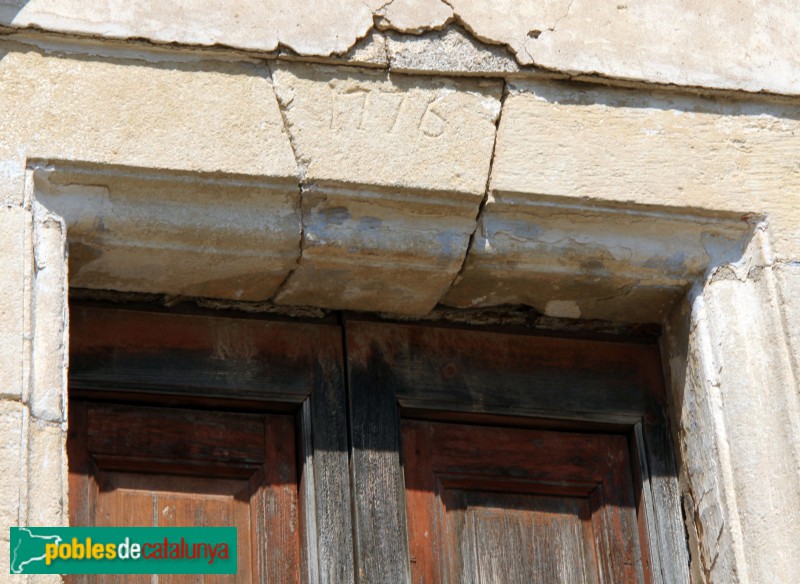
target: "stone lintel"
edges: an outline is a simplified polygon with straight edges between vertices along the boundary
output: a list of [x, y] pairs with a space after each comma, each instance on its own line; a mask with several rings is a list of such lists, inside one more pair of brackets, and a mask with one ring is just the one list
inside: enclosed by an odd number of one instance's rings
[[729, 260], [741, 254], [743, 242], [751, 227], [738, 216], [695, 215], [645, 207], [633, 208], [495, 191], [484, 209], [463, 270], [443, 302], [452, 307], [471, 308], [507, 304], [526, 304], [549, 316], [613, 320], [623, 322], [660, 322], [689, 286], [718, 261]]
[[353, 71], [297, 64], [282, 64], [273, 70], [273, 81], [303, 177], [303, 250], [299, 265], [275, 299], [282, 304], [308, 304], [327, 308], [380, 311], [421, 315], [433, 309], [460, 269], [485, 191], [501, 102], [502, 84], [495, 81], [428, 79], [389, 75], [384, 72]]
[[281, 304], [312, 305], [327, 308], [373, 311], [387, 310], [400, 314], [424, 314], [430, 311], [447, 290], [460, 267], [466, 252], [470, 235], [474, 231], [478, 202], [473, 195], [446, 191], [436, 192], [408, 189], [368, 189], [354, 185], [318, 182], [308, 186], [303, 193], [304, 234], [302, 260], [275, 300]]
[[299, 192], [296, 180], [256, 178], [244, 175], [206, 175], [160, 172], [128, 167], [102, 167], [64, 163], [34, 163], [33, 177], [36, 201], [65, 220], [68, 232], [70, 285], [76, 287], [256, 301], [269, 299], [298, 261], [300, 235]]

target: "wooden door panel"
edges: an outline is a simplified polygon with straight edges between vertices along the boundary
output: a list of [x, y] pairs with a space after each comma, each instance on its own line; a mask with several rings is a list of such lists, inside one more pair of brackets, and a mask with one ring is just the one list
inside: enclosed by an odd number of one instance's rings
[[632, 483], [630, 476], [627, 441], [623, 436], [492, 427], [417, 421], [402, 421], [402, 448], [405, 474], [409, 538], [413, 583], [541, 582], [546, 583], [641, 583], [644, 577]]
[[[192, 526], [238, 526], [238, 578], [252, 576], [251, 566], [253, 561], [250, 542], [250, 534], [252, 530], [250, 514], [250, 486], [246, 480], [117, 472], [106, 472], [98, 470], [95, 474], [96, 491], [94, 495], [96, 503], [94, 525], [103, 526], [152, 526], [169, 527]], [[219, 582], [230, 581], [230, 576], [205, 576], [202, 582]], [[181, 582], [182, 576], [161, 575], [158, 582]]]
[[[591, 511], [587, 498], [545, 496], [526, 494], [515, 494], [448, 489], [442, 496], [447, 519], [446, 529], [450, 537], [449, 547], [454, 557], [453, 566], [448, 566], [452, 581], [480, 584], [588, 584], [597, 582], [594, 535], [590, 520]], [[539, 553], [546, 549], [551, 553]]]
[[[158, 582], [241, 582], [298, 583], [300, 579], [300, 543], [294, 417], [290, 415], [252, 414], [74, 402], [70, 409], [70, 519], [72, 525], [125, 526], [237, 526], [238, 573], [234, 576], [163, 575]], [[74, 581], [139, 582], [139, 577], [88, 577]]]
[[[261, 494], [250, 498], [252, 534], [259, 533], [270, 545], [253, 545], [255, 566], [266, 567], [272, 581], [296, 581], [298, 553], [283, 551], [288, 546], [294, 549], [298, 530], [303, 534], [303, 572], [310, 581], [353, 583], [354, 577], [346, 400], [341, 327], [330, 319], [306, 323], [255, 315], [176, 312], [70, 303], [70, 435], [77, 428], [92, 428], [91, 450], [70, 448], [70, 510], [91, 508], [88, 489], [79, 486], [81, 472], [91, 474], [91, 464], [106, 471], [247, 480], [252, 491]], [[290, 422], [271, 439], [254, 438], [265, 429], [264, 419], [243, 414], [208, 416], [185, 408], [190, 407], [256, 411], [291, 412]], [[148, 420], [122, 410], [93, 411], [90, 425], [86, 408], [74, 408], [82, 400], [136, 403], [164, 407], [163, 414]], [[301, 449], [302, 473], [296, 469], [295, 435]], [[180, 439], [186, 429], [195, 429], [192, 440]], [[124, 449], [109, 448], [105, 443], [127, 444]], [[277, 415], [265, 427], [279, 427]], [[220, 434], [228, 437], [223, 447], [216, 440]], [[286, 464], [267, 464], [271, 460], [285, 460]], [[275, 526], [294, 526], [282, 531]]]

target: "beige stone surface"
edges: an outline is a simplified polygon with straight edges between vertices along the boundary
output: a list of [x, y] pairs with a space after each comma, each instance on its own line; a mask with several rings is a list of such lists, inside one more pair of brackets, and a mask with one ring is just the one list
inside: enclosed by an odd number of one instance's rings
[[644, 94], [623, 90], [569, 86], [555, 83], [513, 84], [512, 92], [506, 100], [500, 124], [490, 186], [492, 192], [557, 196], [631, 204], [643, 204], [676, 209], [698, 209], [739, 213], [767, 213], [777, 258], [792, 259], [800, 256], [800, 224], [796, 219], [800, 201], [800, 177], [797, 154], [800, 149], [800, 109], [795, 105], [776, 105], [683, 97], [670, 94]]
[[[116, 62], [88, 57], [58, 58], [29, 49], [19, 52], [8, 52], [0, 61], [0, 107], [4, 113], [0, 118], [0, 159], [17, 168], [28, 158], [46, 158], [211, 173], [219, 172], [276, 177], [290, 177], [296, 175], [296, 167], [266, 69], [247, 64], [162, 62], [146, 64], [139, 62]], [[8, 193], [7, 188], [21, 191], [19, 182], [0, 186], [1, 199], [19, 195]], [[21, 45], [7, 45], [5, 49], [21, 49]]]
[[429, 0], [393, 0], [378, 11], [385, 21], [383, 25], [387, 28], [391, 28], [397, 31], [407, 33], [418, 33], [433, 28], [442, 28], [453, 16], [453, 11], [450, 5], [440, 0], [433, 1]]
[[800, 491], [796, 487], [800, 479], [800, 426], [796, 378], [788, 360], [787, 348], [771, 283], [768, 269], [760, 277], [755, 275], [745, 282], [730, 279], [716, 282], [704, 292], [710, 307], [711, 335], [716, 339], [725, 339], [726, 349], [717, 353], [722, 404], [730, 460], [747, 569], [755, 581], [774, 582], [790, 581], [798, 575], [794, 559], [800, 552]]
[[763, 223], [756, 228], [740, 261], [717, 267], [702, 285], [697, 285], [666, 322], [665, 353], [670, 373], [673, 409], [687, 493], [687, 511], [697, 548], [693, 554], [698, 572], [709, 582], [755, 582], [792, 581], [797, 571], [791, 559], [800, 552], [800, 494], [795, 487], [800, 477], [800, 397], [797, 393], [797, 365], [795, 303], [786, 290], [796, 290], [800, 282], [794, 262], [776, 262], [772, 254], [769, 231]]
[[101, 3], [76, 0], [60, 0], [55, 2], [38, 0], [1, 0], [0, 5], [0, 19], [5, 24], [20, 27], [35, 27], [62, 32], [104, 36], [110, 38], [142, 37], [159, 43], [176, 42], [203, 45], [219, 44], [245, 47], [260, 37], [264, 40], [252, 47], [273, 50], [277, 41], [266, 2], [241, 1], [228, 4], [225, 10], [218, 5], [200, 0], [183, 0], [165, 3], [156, 1], [131, 3], [120, 0], [109, 0]]
[[[18, 525], [20, 520], [20, 492], [24, 487], [23, 479], [27, 462], [27, 438], [24, 420], [26, 414], [24, 406], [20, 402], [1, 400], [0, 405], [0, 458], [0, 524], [3, 528], [2, 538], [8, 539], [8, 527]], [[6, 552], [0, 555], [5, 567], [4, 574], [8, 574], [8, 556]]]
[[749, 227], [737, 217], [718, 217], [672, 213], [645, 207], [624, 210], [611, 206], [581, 204], [567, 198], [551, 199], [533, 195], [494, 194], [484, 206], [464, 267], [443, 300], [443, 304], [463, 308], [524, 304], [548, 316], [570, 318], [599, 319], [621, 322], [661, 322], [675, 303], [709, 266], [728, 255], [740, 255]]
[[713, 341], [708, 326], [705, 305], [703, 298], [693, 294], [681, 302], [666, 321], [665, 350], [665, 365], [670, 372], [672, 413], [677, 435], [676, 446], [684, 487], [684, 502], [687, 530], [691, 544], [692, 572], [700, 582], [739, 582], [746, 581], [742, 536], [738, 513], [729, 508], [731, 502], [735, 503], [735, 494], [728, 453], [726, 428], [721, 420], [722, 408], [719, 383], [716, 379], [711, 345]]
[[445, 81], [389, 76], [384, 73], [352, 72], [312, 66], [279, 66], [272, 72], [305, 184], [303, 198], [304, 241], [300, 263], [275, 299], [280, 303], [377, 311], [381, 305], [397, 313], [423, 314], [433, 308], [455, 276], [465, 254], [485, 188], [500, 105], [501, 84], [481, 81]]
[[82, 288], [106, 289], [249, 301], [269, 299], [296, 263], [300, 252], [300, 230], [299, 191], [296, 182], [232, 175], [218, 175], [206, 178], [189, 174], [157, 173], [147, 169], [118, 167], [112, 168], [60, 163], [35, 170], [36, 200], [53, 213], [65, 220], [69, 235], [70, 286]]
[[291, 138], [306, 181], [322, 180], [349, 183], [460, 192], [482, 195], [486, 184], [500, 103], [501, 86], [499, 82], [391, 77], [383, 72], [355, 71], [297, 64], [275, 66], [273, 73], [276, 92], [283, 105]]
[[776, 279], [776, 292], [779, 297], [782, 320], [780, 330], [787, 340], [789, 363], [793, 376], [793, 383], [795, 387], [800, 386], [800, 324], [800, 274], [800, 262], [796, 261], [780, 265], [774, 272]]
[[123, 0], [110, 0], [100, 3], [88, 3], [77, 0], [4, 0], [0, 6], [0, 23], [16, 27], [34, 27], [70, 33], [97, 35], [113, 38], [144, 38], [160, 43], [176, 43], [206, 45], [225, 45], [254, 50], [274, 51], [280, 43], [301, 54], [322, 55], [345, 52], [359, 38], [364, 36], [373, 25], [373, 14], [386, 0], [309, 0], [302, 2], [284, 2], [280, 0], [236, 0], [223, 6], [202, 0], [183, 0], [167, 3], [151, 0], [132, 4]]
[[485, 0], [451, 0], [454, 11], [479, 38], [508, 45], [521, 64], [534, 64], [553, 70], [672, 84], [795, 94], [800, 90], [800, 57], [790, 40], [800, 34], [800, 20], [792, 3], [782, 2], [765, 3], [758, 0], [712, 2], [702, 1], [689, 6], [680, 0], [615, 2], [593, 2], [589, 0], [505, 0], [490, 3]]
[[24, 356], [25, 317], [28, 299], [26, 295], [26, 262], [31, 261], [27, 256], [30, 247], [29, 243], [31, 218], [30, 213], [19, 207], [0, 207], [0, 262], [2, 277], [0, 277], [0, 396], [20, 399], [22, 395]]
[[42, 420], [58, 423], [66, 420], [67, 365], [68, 361], [68, 315], [67, 242], [66, 225], [60, 217], [34, 203], [34, 254], [35, 272], [32, 283], [31, 334], [30, 384], [28, 400], [31, 415]]
[[792, 3], [751, 0], [702, 1], [689, 6], [681, 0], [613, 2], [598, 3], [587, 0], [313, 0], [281, 1], [236, 0], [222, 7], [199, 0], [172, 2], [108, 0], [100, 3], [75, 0], [1, 0], [0, 24], [15, 28], [30, 28], [119, 39], [146, 39], [158, 43], [212, 46], [216, 45], [271, 52], [283, 46], [302, 56], [326, 56], [345, 53], [373, 28], [376, 17], [382, 27], [416, 33], [439, 28], [452, 19], [464, 25], [477, 40], [509, 48], [519, 63], [574, 74], [669, 84], [797, 95], [800, 91], [800, 57], [792, 42], [800, 32], [800, 20]]
[[29, 427], [30, 435], [28, 441], [28, 507], [26, 524], [32, 526], [48, 526], [68, 524], [67, 503], [67, 480], [66, 433], [60, 425], [47, 423], [32, 417]]
[[288, 48], [282, 48], [278, 53], [278, 57], [283, 60], [307, 62], [317, 62], [325, 64], [339, 64], [347, 66], [377, 68], [388, 69], [389, 63], [384, 32], [373, 30], [363, 38], [357, 41], [355, 45], [346, 52], [342, 54], [337, 53], [330, 56], [311, 57], [304, 55], [300, 55]]

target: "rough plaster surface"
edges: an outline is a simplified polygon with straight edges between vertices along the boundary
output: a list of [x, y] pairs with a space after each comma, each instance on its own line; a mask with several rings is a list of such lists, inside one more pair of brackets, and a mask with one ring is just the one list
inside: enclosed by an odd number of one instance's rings
[[387, 33], [386, 51], [388, 55], [388, 63], [392, 71], [416, 73], [446, 73], [458, 75], [504, 75], [517, 73], [522, 69], [510, 53], [498, 45], [487, 45], [478, 41], [461, 27], [453, 26], [441, 31], [435, 31], [420, 35], [408, 35], [391, 32]]
[[466, 28], [478, 40], [506, 48], [520, 65], [532, 65], [569, 74], [590, 75], [658, 83], [797, 95], [800, 91], [800, 59], [793, 41], [800, 33], [800, 20], [792, 3], [751, 0], [704, 1], [688, 6], [683, 0], [608, 2], [581, 0], [311, 0], [288, 2], [277, 0], [238, 0], [221, 7], [201, 0], [164, 3], [151, 0], [132, 4], [124, 0], [85, 2], [78, 0], [1, 0], [0, 23], [13, 29], [35, 28], [64, 33], [119, 39], [146, 39], [153, 42], [209, 46], [219, 45], [270, 53], [285, 47], [302, 56], [327, 56], [345, 53], [376, 26], [409, 34], [439, 29], [455, 22]]

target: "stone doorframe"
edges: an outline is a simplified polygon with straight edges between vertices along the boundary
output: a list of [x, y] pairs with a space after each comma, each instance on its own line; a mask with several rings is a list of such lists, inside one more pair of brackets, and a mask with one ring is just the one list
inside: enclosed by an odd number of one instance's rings
[[[663, 350], [681, 478], [653, 477], [652, 488], [671, 492], [684, 506], [694, 581], [725, 582], [790, 581], [800, 535], [800, 408], [797, 385], [800, 306], [790, 294], [800, 280], [799, 265], [771, 249], [775, 240], [787, 250], [785, 230], [774, 230], [769, 199], [756, 199], [756, 209], [717, 196], [738, 179], [724, 176], [726, 155], [709, 140], [707, 118], [643, 92], [634, 108], [612, 90], [585, 90], [543, 82], [505, 85], [496, 81], [401, 77], [360, 70], [351, 72], [294, 64], [274, 67], [261, 89], [277, 92], [262, 138], [291, 147], [285, 153], [275, 145], [250, 173], [243, 165], [148, 162], [150, 155], [104, 155], [92, 141], [64, 140], [15, 160], [5, 171], [25, 194], [5, 208], [10, 248], [21, 250], [9, 273], [20, 282], [22, 378], [18, 420], [22, 437], [19, 524], [50, 525], [66, 522], [66, 399], [69, 286], [380, 312], [422, 316], [440, 303], [456, 308], [525, 303], [550, 316], [664, 323]], [[716, 111], [713, 127], [762, 144], [756, 121], [725, 110]], [[692, 175], [698, 197], [659, 199], [658, 185], [671, 192], [682, 185], [672, 175], [683, 170]], [[583, 151], [616, 134], [631, 143], [609, 145], [615, 157], [598, 157]], [[676, 579], [687, 579], [686, 558], [674, 558]], [[653, 130], [643, 138], [630, 132], [631, 118], [637, 127]], [[112, 135], [102, 148], [126, 143], [121, 135]], [[673, 130], [683, 142], [657, 138]], [[657, 172], [647, 166], [676, 158]], [[530, 131], [539, 132], [539, 145], [530, 145]], [[364, 137], [366, 130], [382, 137], [379, 143]], [[681, 119], [678, 127], [669, 126], [666, 115]], [[80, 64], [90, 77], [96, 64]]]

